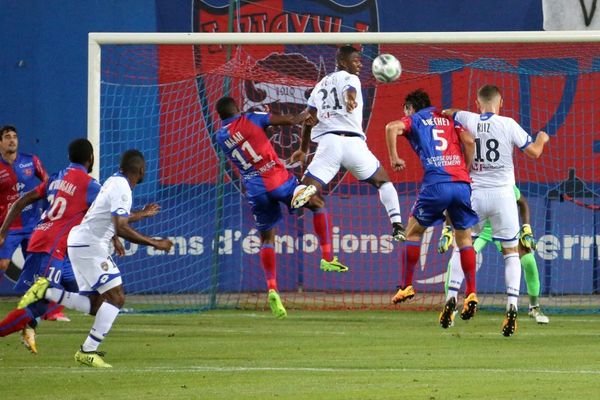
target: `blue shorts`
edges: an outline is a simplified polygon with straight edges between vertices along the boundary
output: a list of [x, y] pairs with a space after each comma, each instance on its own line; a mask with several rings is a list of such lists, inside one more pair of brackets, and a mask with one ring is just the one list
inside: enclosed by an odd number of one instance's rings
[[[76, 286], [76, 280], [70, 263], [68, 259], [60, 260], [47, 253], [34, 252], [29, 254], [25, 261], [22, 272], [15, 286], [15, 291], [19, 293], [24, 292], [36, 281], [38, 277], [47, 277], [53, 287], [63, 287], [70, 291], [77, 291]], [[75, 290], [73, 290], [73, 284], [75, 284]]]
[[299, 185], [296, 177], [291, 177], [288, 181], [272, 191], [256, 196], [248, 196], [248, 201], [252, 209], [256, 228], [260, 231], [267, 231], [273, 228], [276, 223], [279, 222], [282, 217], [281, 209], [279, 203], [283, 203], [287, 206], [290, 213], [296, 212], [291, 207], [291, 202], [295, 188]]
[[446, 209], [455, 229], [463, 230], [471, 227], [478, 223], [479, 218], [471, 206], [471, 188], [468, 183], [460, 182], [444, 182], [426, 186], [422, 188], [412, 209], [411, 213], [420, 224], [425, 227], [433, 226], [439, 224], [444, 221], [445, 217], [443, 213]]
[[9, 231], [4, 243], [0, 248], [0, 259], [11, 259], [17, 247], [21, 246], [23, 257], [26, 258], [27, 254], [26, 249], [27, 249], [29, 237], [30, 237], [32, 232], [29, 230], [15, 230], [13, 231]]

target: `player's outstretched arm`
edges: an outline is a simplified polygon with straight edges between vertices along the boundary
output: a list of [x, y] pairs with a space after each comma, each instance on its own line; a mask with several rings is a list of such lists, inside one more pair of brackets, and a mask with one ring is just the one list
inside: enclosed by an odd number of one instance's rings
[[475, 152], [475, 142], [474, 138], [469, 131], [463, 129], [459, 134], [459, 138], [463, 146], [463, 150], [466, 166], [467, 171], [470, 171]]
[[[290, 158], [289, 163], [292, 164], [298, 162], [302, 165], [304, 164], [306, 159], [306, 155], [308, 152], [310, 141], [310, 137], [312, 129], [312, 124], [305, 123], [302, 127], [301, 141], [300, 148], [293, 153]], [[316, 110], [311, 110], [311, 113], [314, 113], [314, 117], [316, 118]]]
[[528, 146], [524, 149], [524, 153], [531, 158], [538, 158], [542, 155], [544, 148], [545, 144], [549, 141], [549, 136], [545, 131], [540, 131], [537, 136], [535, 141]]
[[117, 235], [133, 243], [151, 246], [159, 250], [169, 251], [174, 243], [167, 239], [156, 239], [145, 235], [137, 231], [129, 225], [129, 217], [113, 216], [112, 219]]
[[135, 222], [142, 219], [154, 216], [160, 211], [160, 205], [156, 203], [152, 203], [144, 206], [141, 210], [133, 211], [130, 215], [128, 221], [131, 222]]
[[17, 200], [16, 202], [12, 204], [2, 225], [0, 228], [0, 246], [3, 244], [7, 234], [10, 226], [15, 219], [19, 216], [24, 208], [29, 205], [41, 199], [43, 197], [35, 189], [28, 192]]
[[456, 108], [448, 108], [450, 109], [446, 109], [442, 110], [442, 114], [448, 116], [448, 117], [452, 117], [458, 112], [463, 110]]
[[530, 210], [526, 198], [521, 194], [520, 198], [517, 201], [519, 211], [519, 215], [522, 225], [521, 229], [519, 233], [519, 239], [522, 246], [526, 249], [530, 249], [535, 250], [536, 246], [535, 241], [530, 223]]
[[302, 123], [310, 117], [310, 113], [306, 110], [305, 110], [298, 114], [287, 114], [283, 115], [275, 114], [271, 114], [269, 120], [270, 125], [278, 126], [285, 125], [294, 125]]
[[396, 142], [398, 136], [403, 135], [406, 128], [405, 124], [401, 120], [396, 120], [391, 122], [386, 125], [386, 143], [392, 169], [396, 171], [402, 171], [405, 167], [405, 161], [398, 156]]

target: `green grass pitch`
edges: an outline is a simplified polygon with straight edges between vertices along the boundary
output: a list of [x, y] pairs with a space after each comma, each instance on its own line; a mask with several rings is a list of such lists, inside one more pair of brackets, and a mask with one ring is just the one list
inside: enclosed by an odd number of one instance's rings
[[[44, 322], [38, 330], [38, 355], [30, 355], [20, 343], [18, 334], [0, 339], [0, 398], [5, 399], [203, 399], [499, 399], [598, 399], [600, 384], [600, 315], [552, 315], [549, 326], [539, 326], [522, 313], [517, 335], [507, 339], [499, 333], [502, 317], [499, 313], [481, 312], [470, 322], [458, 320], [453, 328], [442, 330], [437, 323], [437, 312], [375, 311], [289, 311], [288, 320], [275, 320], [268, 311], [213, 311], [197, 314], [121, 315], [101, 349], [107, 351], [106, 360], [115, 367], [111, 370], [96, 370], [76, 364], [72, 357], [91, 327], [92, 318], [71, 312], [72, 323]], [[4, 300], [0, 305], [2, 316], [15, 304]]]

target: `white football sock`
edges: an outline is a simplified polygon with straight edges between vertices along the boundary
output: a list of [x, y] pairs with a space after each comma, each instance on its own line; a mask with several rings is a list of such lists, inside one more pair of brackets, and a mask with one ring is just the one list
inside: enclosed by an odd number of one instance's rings
[[461, 286], [464, 279], [464, 273], [462, 269], [460, 258], [460, 253], [458, 247], [454, 247], [450, 261], [450, 272], [448, 277], [449, 281], [448, 286], [448, 292], [446, 297], [446, 301], [451, 297], [457, 298], [458, 292]]
[[504, 256], [505, 266], [505, 274], [506, 292], [508, 297], [507, 304], [507, 309], [511, 304], [517, 307], [518, 303], [518, 298], [520, 290], [521, 274], [521, 266], [518, 253], [512, 253]]
[[378, 190], [381, 203], [383, 204], [385, 208], [390, 219], [391, 223], [402, 222], [401, 218], [399, 201], [397, 192], [394, 186], [391, 182], [386, 182], [380, 186]]
[[83, 312], [87, 314], [90, 314], [91, 304], [89, 298], [80, 294], [66, 291], [62, 289], [54, 288], [48, 288], [44, 297], [48, 300], [53, 301], [66, 307], [67, 308], [72, 309]]
[[92, 351], [96, 351], [101, 342], [102, 342], [110, 330], [119, 313], [120, 309], [113, 305], [104, 301], [96, 314], [93, 326], [87, 338], [82, 346], [82, 350], [87, 352]]

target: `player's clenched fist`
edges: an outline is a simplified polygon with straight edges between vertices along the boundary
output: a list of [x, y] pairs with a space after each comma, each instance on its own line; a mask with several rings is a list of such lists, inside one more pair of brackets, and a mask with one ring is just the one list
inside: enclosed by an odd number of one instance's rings
[[405, 169], [406, 165], [405, 161], [402, 159], [398, 157], [390, 157], [390, 161], [392, 169], [396, 171], [401, 171]]
[[544, 131], [539, 131], [537, 135], [539, 137], [541, 137], [541, 140], [544, 142], [542, 143], [547, 143], [549, 140], [549, 135]]
[[154, 241], [156, 242], [152, 246], [158, 250], [168, 251], [172, 248], [173, 244], [172, 240], [162, 238], [164, 239], [159, 239]]

